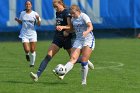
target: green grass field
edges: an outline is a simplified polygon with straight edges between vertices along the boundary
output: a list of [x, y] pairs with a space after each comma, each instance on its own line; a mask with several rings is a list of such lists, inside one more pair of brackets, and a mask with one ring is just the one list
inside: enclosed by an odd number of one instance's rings
[[25, 59], [25, 57], [21, 42], [0, 42], [0, 93], [140, 93], [140, 40], [138, 39], [96, 39], [96, 47], [90, 59], [92, 61], [94, 61], [95, 69], [93, 70], [89, 70], [88, 79], [87, 81], [88, 85], [86, 86], [81, 86], [81, 77], [80, 64], [76, 64], [72, 71], [63, 79], [65, 80], [60, 80], [56, 77], [53, 75], [52, 70], [56, 65], [60, 63], [65, 64], [69, 59], [69, 57], [67, 53], [63, 49], [52, 59], [47, 68], [39, 79], [39, 81], [35, 83], [33, 82], [29, 76], [30, 71], [36, 72], [42, 59], [43, 59], [51, 42], [49, 41], [38, 41], [37, 46], [37, 53], [36, 64], [34, 68], [29, 68], [29, 64]]

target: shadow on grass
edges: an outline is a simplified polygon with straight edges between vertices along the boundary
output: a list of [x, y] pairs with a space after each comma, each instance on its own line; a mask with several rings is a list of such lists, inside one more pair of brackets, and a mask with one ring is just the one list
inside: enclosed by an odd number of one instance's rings
[[15, 81], [9, 80], [7, 81], [0, 81], [0, 83], [6, 83], [11, 84], [9, 83], [14, 84], [38, 84], [49, 85], [53, 85], [51, 86], [56, 85], [67, 85], [68, 83], [60, 81], [46, 82], [40, 82], [26, 81], [27, 82], [23, 81], [17, 81], [19, 80]]

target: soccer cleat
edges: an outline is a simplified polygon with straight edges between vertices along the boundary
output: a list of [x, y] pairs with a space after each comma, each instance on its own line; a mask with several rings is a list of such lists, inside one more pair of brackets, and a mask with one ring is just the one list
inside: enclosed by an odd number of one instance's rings
[[94, 68], [94, 67], [93, 63], [88, 60], [88, 67], [93, 70]]
[[29, 61], [30, 61], [30, 59], [29, 55], [26, 55], [26, 60]]
[[30, 67], [34, 67], [34, 65], [30, 65]]
[[61, 80], [63, 80], [65, 75], [60, 76], [55, 72], [57, 71], [53, 70], [54, 75], [56, 76]]
[[87, 85], [86, 82], [82, 82], [81, 86], [82, 84], [83, 86]]
[[83, 80], [81, 85], [87, 85], [86, 80]]
[[33, 80], [33, 81], [37, 82], [38, 81], [38, 77], [37, 74], [32, 73], [34, 72], [30, 72], [30, 76]]

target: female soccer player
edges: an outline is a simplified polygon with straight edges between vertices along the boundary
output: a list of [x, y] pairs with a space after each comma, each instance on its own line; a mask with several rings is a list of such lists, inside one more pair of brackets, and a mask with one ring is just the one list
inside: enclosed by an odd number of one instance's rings
[[[95, 45], [95, 41], [94, 36], [92, 31], [93, 29], [92, 23], [89, 17], [84, 13], [82, 13], [77, 5], [72, 5], [70, 9], [70, 12], [72, 17], [71, 21], [76, 34], [76, 38], [74, 42], [72, 50], [70, 59], [65, 66], [67, 70], [66, 74], [67, 73], [73, 68], [73, 66], [76, 62], [80, 54], [82, 54], [81, 62], [82, 70], [82, 85], [86, 85], [86, 80], [88, 72], [88, 61], [92, 52], [93, 48], [94, 50]], [[63, 79], [65, 75], [61, 76], [57, 76], [61, 79]]]
[[25, 2], [25, 7], [26, 7], [25, 11], [22, 11], [19, 18], [20, 19], [16, 18], [14, 19], [20, 24], [22, 24], [22, 28], [20, 32], [19, 38], [23, 39], [22, 40], [24, 50], [26, 54], [26, 57], [27, 61], [30, 61], [30, 67], [34, 67], [36, 55], [35, 48], [36, 50], [37, 35], [35, 28], [35, 24], [36, 22], [38, 26], [40, 26], [41, 18], [40, 18], [38, 13], [32, 10], [32, 2], [28, 0], [28, 1]]
[[[67, 30], [71, 29], [71, 16], [69, 12], [69, 9], [66, 9], [65, 5], [62, 0], [53, 0], [53, 6], [56, 10], [56, 29], [54, 37], [52, 43], [49, 48], [48, 51], [48, 52], [46, 56], [44, 59], [41, 63], [39, 68], [36, 74], [35, 75], [32, 71], [30, 74], [31, 78], [35, 81], [38, 81], [38, 79], [41, 75], [44, 70], [47, 66], [49, 62], [52, 58], [60, 49], [61, 48], [63, 47], [68, 53], [70, 56], [72, 45], [72, 41], [71, 43], [72, 37], [72, 33], [68, 33]], [[91, 62], [91, 66], [93, 69], [93, 65]]]

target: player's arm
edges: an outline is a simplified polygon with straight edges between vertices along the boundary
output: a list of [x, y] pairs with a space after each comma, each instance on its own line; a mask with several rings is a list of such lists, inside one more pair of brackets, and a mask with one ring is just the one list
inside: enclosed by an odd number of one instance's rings
[[67, 17], [67, 21], [68, 25], [64, 26], [56, 26], [56, 28], [58, 31], [67, 30], [65, 31], [70, 30], [72, 29], [71, 18], [69, 17]]
[[16, 17], [15, 20], [16, 21], [20, 24], [22, 24], [22, 21], [20, 20]]
[[36, 14], [37, 24], [39, 27], [41, 23], [41, 20], [39, 16], [37, 15]]
[[93, 26], [91, 21], [89, 17], [89, 15], [88, 17], [85, 13], [83, 16], [83, 18], [87, 26], [87, 30], [83, 32], [83, 37], [86, 37], [88, 33], [89, 33], [93, 30]]
[[89, 22], [85, 25], [87, 25], [87, 30], [83, 32], [83, 36], [86, 37], [88, 33], [89, 33], [93, 30], [93, 26], [91, 22]]

